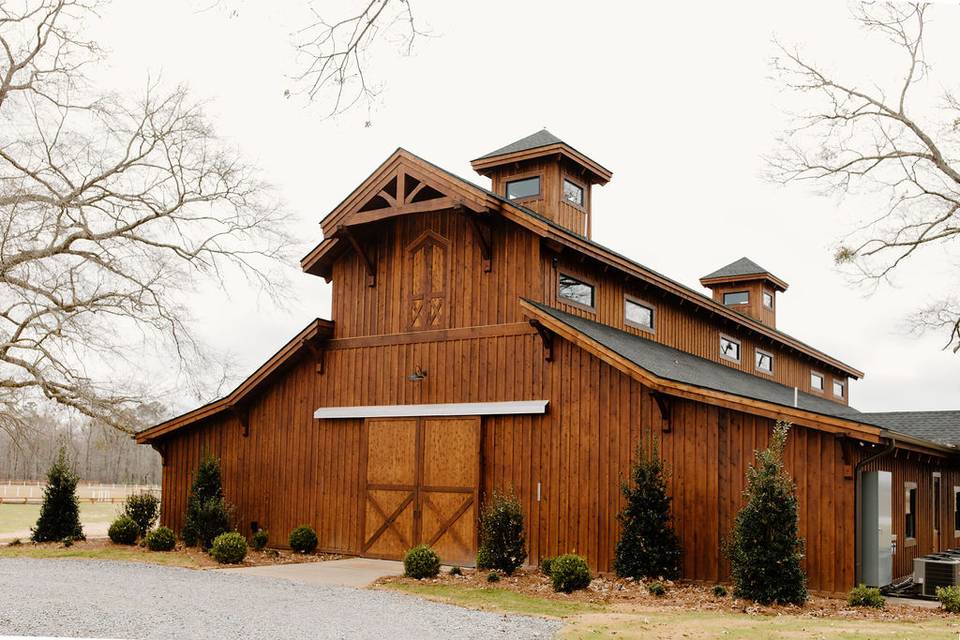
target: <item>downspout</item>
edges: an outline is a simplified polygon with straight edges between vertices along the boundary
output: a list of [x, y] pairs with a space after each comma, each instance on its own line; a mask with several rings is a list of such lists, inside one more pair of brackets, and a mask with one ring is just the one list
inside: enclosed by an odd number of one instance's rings
[[862, 472], [864, 467], [868, 464], [891, 453], [896, 447], [897, 442], [895, 437], [890, 437], [887, 446], [880, 451], [858, 462], [855, 466], [854, 474], [855, 478], [854, 497], [855, 519], [854, 541], [855, 555], [855, 577], [854, 586], [859, 585], [861, 581], [862, 565], [860, 533], [862, 527], [861, 494]]

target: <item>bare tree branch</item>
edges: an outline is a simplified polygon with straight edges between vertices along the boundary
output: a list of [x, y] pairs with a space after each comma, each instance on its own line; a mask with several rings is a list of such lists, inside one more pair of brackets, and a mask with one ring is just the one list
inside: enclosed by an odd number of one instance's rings
[[192, 333], [182, 295], [202, 279], [226, 286], [229, 273], [239, 273], [268, 294], [282, 297], [285, 281], [281, 267], [292, 243], [286, 232], [286, 215], [267, 184], [218, 139], [200, 107], [182, 86], [168, 91], [149, 81], [142, 99], [132, 102], [89, 87], [81, 69], [102, 59], [98, 46], [79, 37], [75, 29], [96, 11], [97, 3], [83, 0], [44, 0], [0, 5], [0, 291], [0, 428], [5, 422], [4, 413], [30, 397], [45, 398], [121, 430], [131, 431], [133, 410], [157, 396], [156, 385], [117, 376], [142, 362], [142, 351], [152, 345], [175, 355], [171, 366], [190, 374], [207, 366], [208, 354]]
[[416, 22], [410, 0], [361, 0], [362, 5], [355, 14], [335, 20], [329, 20], [312, 8], [313, 21], [296, 33], [298, 52], [306, 62], [294, 78], [298, 87], [297, 91], [306, 95], [312, 101], [328, 94], [332, 97], [328, 118], [344, 112], [361, 103], [366, 103], [368, 111], [381, 90], [381, 86], [370, 78], [366, 68], [370, 51], [378, 41], [394, 41], [404, 55], [409, 55], [416, 39], [427, 35]]
[[[861, 282], [880, 283], [921, 248], [951, 243], [960, 237], [960, 104], [950, 91], [942, 96], [943, 108], [939, 114], [913, 113], [910, 100], [917, 85], [929, 77], [930, 70], [923, 53], [928, 4], [861, 2], [854, 8], [854, 17], [866, 31], [883, 36], [902, 52], [904, 65], [893, 90], [876, 87], [867, 88], [830, 74], [795, 49], [778, 43], [779, 54], [773, 60], [773, 69], [784, 87], [812, 99], [814, 104], [781, 138], [778, 153], [767, 158], [770, 179], [781, 183], [810, 182], [829, 194], [863, 193], [880, 194], [888, 201], [882, 211], [848, 238], [835, 254], [836, 263], [853, 266]], [[960, 350], [960, 309], [948, 299], [919, 313], [914, 319], [915, 329], [952, 329], [948, 346]]]

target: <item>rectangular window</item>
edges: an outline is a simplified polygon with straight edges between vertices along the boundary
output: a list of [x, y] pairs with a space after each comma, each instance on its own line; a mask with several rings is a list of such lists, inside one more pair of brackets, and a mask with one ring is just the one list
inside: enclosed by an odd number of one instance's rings
[[506, 187], [506, 197], [510, 200], [514, 200], [532, 198], [540, 195], [540, 176], [531, 177], [507, 182]]
[[741, 291], [739, 292], [729, 292], [723, 294], [723, 305], [734, 305], [749, 304], [749, 292], [745, 291]]
[[740, 362], [741, 343], [737, 340], [726, 336], [720, 335], [720, 349], [722, 357], [738, 362]]
[[584, 203], [584, 189], [580, 186], [564, 178], [563, 183], [563, 197], [566, 201], [579, 207], [583, 207]]
[[915, 545], [916, 533], [917, 487], [916, 483], [910, 482], [904, 483], [905, 493], [905, 501], [904, 505], [905, 515], [904, 526], [905, 536], [908, 540], [913, 539]]
[[773, 356], [766, 352], [759, 350], [755, 350], [755, 365], [757, 370], [762, 372], [769, 373], [773, 373]]
[[593, 310], [594, 306], [594, 286], [564, 273], [559, 273], [559, 280], [558, 293], [559, 297], [571, 303]]
[[954, 486], [954, 538], [960, 537], [960, 486]]
[[648, 331], [653, 331], [654, 327], [654, 310], [653, 306], [636, 299], [625, 297], [624, 301], [625, 317], [625, 324]]
[[810, 384], [811, 388], [817, 391], [824, 391], [824, 376], [821, 374], [815, 372], [811, 372], [810, 377]]
[[774, 303], [774, 298], [773, 294], [767, 291], [763, 291], [763, 305], [769, 309], [773, 309]]
[[839, 397], [845, 397], [845, 384], [841, 381], [837, 380], [833, 380], [832, 387], [834, 396]]

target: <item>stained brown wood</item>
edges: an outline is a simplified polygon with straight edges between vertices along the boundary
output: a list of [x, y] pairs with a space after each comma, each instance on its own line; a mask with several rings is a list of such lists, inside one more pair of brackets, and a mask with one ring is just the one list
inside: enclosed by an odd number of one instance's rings
[[[754, 349], [775, 355], [774, 381], [808, 390], [811, 367], [827, 374], [826, 388], [851, 372], [840, 363], [725, 313], [624, 263], [583, 241], [552, 231], [528, 215], [522, 225], [505, 204], [499, 215], [476, 219], [459, 208], [392, 215], [353, 226], [372, 267], [344, 241], [331, 255], [333, 322], [296, 339], [229, 397], [140, 436], [164, 452], [162, 522], [180, 531], [192, 474], [206, 452], [221, 457], [225, 492], [245, 533], [253, 520], [271, 532], [271, 544], [283, 545], [291, 529], [305, 522], [316, 528], [323, 551], [396, 558], [418, 541], [432, 544], [448, 562], [471, 565], [476, 548], [476, 519], [481, 504], [496, 489], [516, 492], [525, 513], [529, 562], [575, 550], [598, 571], [611, 571], [623, 500], [620, 483], [629, 476], [638, 443], [658, 450], [669, 468], [674, 523], [683, 546], [683, 576], [706, 581], [725, 580], [730, 569], [720, 549], [741, 504], [746, 473], [757, 449], [766, 445], [775, 417], [794, 419], [785, 464], [796, 482], [810, 588], [820, 591], [845, 591], [854, 584], [854, 468], [882, 439], [879, 429], [683, 385], [666, 386], [612, 352], [599, 349], [581, 337], [541, 324], [539, 334], [522, 299], [538, 301], [752, 374]], [[912, 558], [935, 547], [932, 471], [941, 472], [939, 545], [955, 547], [953, 488], [960, 485], [957, 468], [918, 445], [903, 446], [871, 467], [893, 469], [895, 483], [918, 483], [918, 544], [895, 555], [897, 575], [909, 573]], [[474, 208], [499, 206], [449, 176], [443, 178], [400, 152], [350, 197], [324, 227], [349, 223], [349, 211], [370, 214], [418, 202], [433, 190], [448, 197], [473, 198]], [[541, 400], [550, 401], [546, 415], [382, 420], [314, 420], [318, 407]], [[555, 293], [560, 270], [596, 284], [593, 310], [566, 305]], [[653, 333], [629, 326], [622, 320], [625, 295], [657, 306]], [[736, 364], [719, 358], [718, 337], [722, 331], [742, 341], [743, 358]], [[408, 379], [415, 370], [428, 372], [421, 380]], [[323, 375], [318, 375], [317, 353], [322, 353]], [[558, 185], [568, 167], [556, 169]]]

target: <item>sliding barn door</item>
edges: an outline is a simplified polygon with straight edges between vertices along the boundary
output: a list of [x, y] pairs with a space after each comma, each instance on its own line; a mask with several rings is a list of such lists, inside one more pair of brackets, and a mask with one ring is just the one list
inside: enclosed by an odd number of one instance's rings
[[372, 557], [400, 559], [411, 546], [424, 542], [436, 550], [445, 564], [474, 564], [476, 549], [476, 531], [479, 472], [480, 424], [478, 417], [452, 418], [369, 419], [365, 423], [367, 447], [363, 554]]
[[365, 424], [367, 447], [364, 519], [363, 554], [368, 556], [395, 559], [399, 557], [414, 544], [417, 472], [417, 419], [392, 420], [367, 420]]
[[422, 443], [422, 474], [419, 497], [420, 540], [434, 548], [446, 564], [472, 565], [475, 561], [475, 548], [479, 475], [480, 426], [478, 416], [469, 418], [421, 419]]

